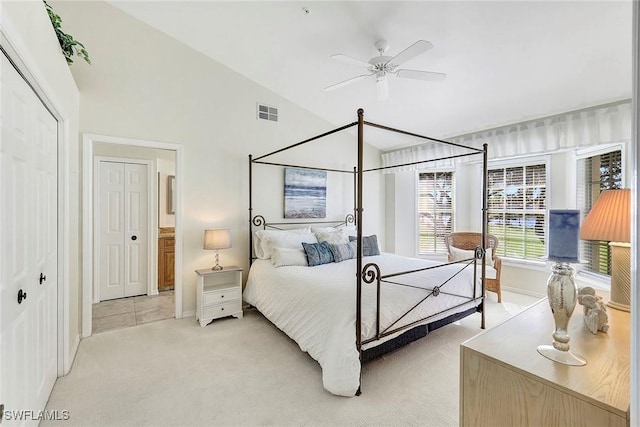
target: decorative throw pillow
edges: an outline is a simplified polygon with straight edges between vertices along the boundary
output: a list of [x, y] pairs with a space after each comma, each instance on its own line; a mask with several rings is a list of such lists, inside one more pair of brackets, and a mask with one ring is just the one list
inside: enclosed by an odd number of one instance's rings
[[333, 255], [335, 263], [338, 263], [346, 260], [355, 258], [357, 253], [357, 246], [356, 242], [348, 242], [350, 243], [335, 244], [329, 243], [329, 247]]
[[[450, 245], [449, 250], [452, 257], [452, 261], [456, 261], [465, 260], [471, 259], [475, 257], [475, 250], [467, 250], [461, 249], [451, 246]], [[486, 255], [485, 259], [485, 263], [487, 267], [494, 267], [494, 263], [491, 255], [491, 251], [489, 250]]]
[[288, 266], [308, 266], [307, 259], [305, 252], [302, 248], [298, 249], [284, 248], [276, 247], [272, 249], [271, 258], [272, 263], [275, 267]]
[[307, 257], [307, 261], [309, 266], [315, 266], [330, 263], [334, 261], [333, 255], [331, 251], [327, 242], [315, 243], [307, 243], [303, 242], [302, 245]]
[[[373, 235], [369, 236], [363, 236], [362, 241], [362, 246], [363, 256], [371, 256], [380, 255], [380, 252], [377, 240], [377, 235]], [[349, 236], [349, 241], [356, 241], [358, 237], [354, 236]]]

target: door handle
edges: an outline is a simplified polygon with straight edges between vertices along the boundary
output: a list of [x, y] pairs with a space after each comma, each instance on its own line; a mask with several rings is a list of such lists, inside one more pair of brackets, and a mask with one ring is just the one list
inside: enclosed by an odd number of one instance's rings
[[27, 293], [20, 289], [18, 292], [17, 298], [18, 304], [21, 304], [23, 300], [26, 300], [27, 298]]
[[135, 241], [136, 239], [137, 241], [137, 237], [138, 236], [135, 235], [131, 236], [131, 240]]
[[46, 276], [42, 273], [41, 272], [39, 279], [39, 284], [42, 285], [46, 280]]

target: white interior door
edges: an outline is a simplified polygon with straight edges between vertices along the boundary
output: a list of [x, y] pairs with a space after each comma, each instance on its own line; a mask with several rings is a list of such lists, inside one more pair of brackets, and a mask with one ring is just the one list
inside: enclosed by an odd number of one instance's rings
[[4, 404], [6, 425], [38, 425], [35, 417], [17, 416], [22, 411], [38, 411], [44, 408], [57, 377], [57, 137], [57, 122], [22, 78], [1, 53], [0, 87], [1, 100], [0, 115], [0, 390], [0, 404]]
[[106, 161], [99, 161], [98, 217], [99, 243], [99, 274], [100, 300], [106, 300], [146, 294], [148, 277], [148, 168], [146, 164], [142, 164]]

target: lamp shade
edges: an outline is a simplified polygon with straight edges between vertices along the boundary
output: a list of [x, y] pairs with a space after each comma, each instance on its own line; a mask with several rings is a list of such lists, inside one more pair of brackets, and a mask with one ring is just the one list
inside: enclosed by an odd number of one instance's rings
[[631, 193], [630, 189], [617, 189], [615, 190], [606, 190], [601, 193], [585, 219], [581, 227], [580, 238], [584, 240], [592, 240], [622, 242], [630, 242], [631, 212]]
[[229, 229], [206, 229], [204, 235], [204, 242], [203, 249], [213, 250], [217, 250], [222, 249], [231, 248], [231, 237]]

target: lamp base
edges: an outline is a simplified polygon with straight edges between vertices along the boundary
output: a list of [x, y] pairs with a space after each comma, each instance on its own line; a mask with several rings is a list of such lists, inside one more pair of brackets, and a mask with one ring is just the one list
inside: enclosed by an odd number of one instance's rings
[[559, 363], [571, 366], [583, 366], [587, 364], [587, 361], [581, 355], [575, 354], [570, 351], [564, 351], [558, 350], [551, 345], [541, 345], [537, 347], [537, 350], [540, 354], [549, 359]]
[[215, 259], [215, 266], [211, 269], [215, 271], [222, 270], [223, 270], [223, 268], [219, 263], [219, 252], [220, 251], [216, 250]]
[[630, 243], [610, 242], [609, 245], [611, 249], [611, 287], [610, 300], [606, 305], [612, 308], [623, 311], [630, 312], [630, 284], [631, 280], [630, 257]]

